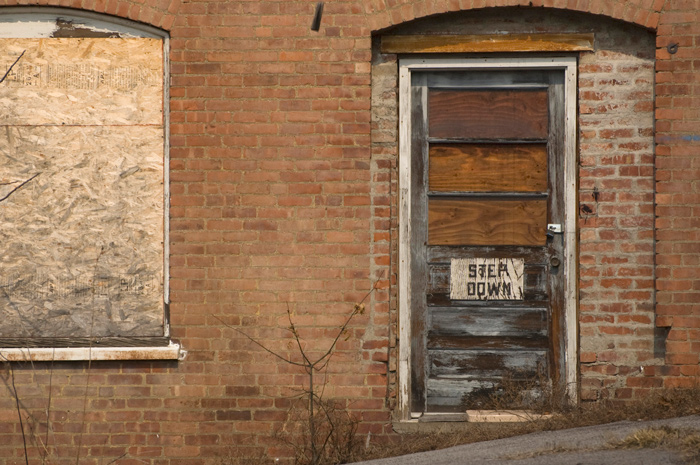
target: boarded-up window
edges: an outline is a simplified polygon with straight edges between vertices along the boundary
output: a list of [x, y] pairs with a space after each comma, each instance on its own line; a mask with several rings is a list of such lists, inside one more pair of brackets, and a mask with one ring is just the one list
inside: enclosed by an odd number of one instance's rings
[[[167, 283], [164, 271], [165, 200], [164, 39], [143, 33], [126, 34], [121, 26], [113, 28], [84, 26], [54, 16], [53, 33], [41, 29], [31, 37], [19, 38], [3, 36], [0, 40], [0, 76], [8, 72], [0, 87], [0, 256], [0, 346], [54, 346], [91, 344], [97, 338], [102, 344], [125, 345], [124, 340], [149, 345], [165, 343], [167, 334], [164, 296]], [[12, 17], [2, 21], [13, 23]]]

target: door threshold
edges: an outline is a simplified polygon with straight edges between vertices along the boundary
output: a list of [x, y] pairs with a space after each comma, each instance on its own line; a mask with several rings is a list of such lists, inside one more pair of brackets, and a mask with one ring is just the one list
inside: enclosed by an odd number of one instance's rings
[[449, 431], [463, 429], [467, 430], [476, 423], [484, 424], [513, 423], [545, 420], [551, 418], [552, 414], [539, 414], [529, 410], [469, 410], [461, 412], [413, 412], [410, 419], [394, 420], [393, 429], [398, 433], [428, 433], [444, 431], [445, 427]]
[[435, 412], [431, 413], [423, 413], [415, 419], [420, 423], [443, 422], [464, 422], [468, 421], [468, 416], [466, 413], [458, 412]]

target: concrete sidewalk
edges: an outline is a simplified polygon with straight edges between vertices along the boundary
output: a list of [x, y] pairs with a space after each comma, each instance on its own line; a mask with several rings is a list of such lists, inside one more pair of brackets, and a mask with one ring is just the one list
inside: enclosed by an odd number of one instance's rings
[[463, 445], [441, 450], [363, 462], [368, 465], [466, 465], [476, 464], [499, 465], [657, 465], [686, 463], [680, 455], [674, 452], [659, 449], [619, 450], [600, 450], [612, 441], [621, 440], [638, 430], [650, 427], [669, 426], [675, 428], [694, 429], [700, 431], [700, 415], [663, 420], [631, 422], [627, 421], [603, 425], [537, 433], [497, 440]]

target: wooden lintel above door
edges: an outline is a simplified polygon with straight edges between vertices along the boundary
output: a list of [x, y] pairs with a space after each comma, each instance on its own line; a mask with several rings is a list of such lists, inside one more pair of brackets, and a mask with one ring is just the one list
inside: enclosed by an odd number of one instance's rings
[[594, 51], [594, 33], [582, 33], [580, 34], [500, 34], [478, 35], [386, 35], [382, 37], [381, 49], [382, 53], [466, 53], [499, 52], [571, 52]]

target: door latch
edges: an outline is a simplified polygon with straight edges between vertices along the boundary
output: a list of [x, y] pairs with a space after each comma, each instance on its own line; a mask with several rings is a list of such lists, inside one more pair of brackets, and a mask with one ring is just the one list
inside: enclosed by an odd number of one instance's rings
[[547, 226], [547, 230], [549, 233], [560, 234], [564, 231], [561, 224], [548, 224]]

